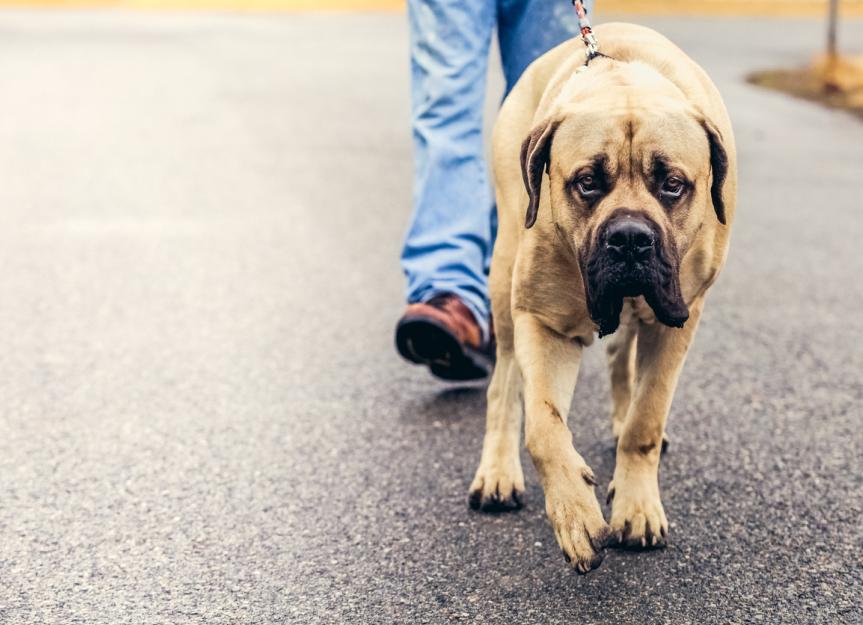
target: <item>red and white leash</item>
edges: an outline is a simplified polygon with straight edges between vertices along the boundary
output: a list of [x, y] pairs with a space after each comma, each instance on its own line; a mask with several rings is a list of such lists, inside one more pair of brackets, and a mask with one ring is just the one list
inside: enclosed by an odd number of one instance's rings
[[581, 0], [571, 0], [577, 15], [581, 37], [586, 47], [586, 64], [595, 57], [602, 56], [598, 48], [598, 42], [594, 34], [584, 6]]

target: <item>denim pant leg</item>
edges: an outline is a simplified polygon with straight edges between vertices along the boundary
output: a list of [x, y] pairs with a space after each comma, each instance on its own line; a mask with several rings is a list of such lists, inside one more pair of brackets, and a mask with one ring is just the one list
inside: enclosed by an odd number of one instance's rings
[[492, 246], [491, 217], [493, 202], [483, 151], [482, 118], [489, 48], [496, 17], [496, 0], [408, 0], [411, 37], [412, 121], [415, 156], [414, 209], [401, 257], [402, 267], [408, 279], [407, 298], [409, 303], [426, 301], [438, 293], [451, 292], [459, 296], [472, 311], [487, 337], [489, 312], [487, 292], [487, 268]]
[[[569, 0], [498, 0], [498, 35], [506, 83], [506, 94], [510, 91], [526, 68], [537, 58], [564, 41], [578, 35], [578, 24], [574, 9]], [[587, 0], [583, 3], [589, 12], [592, 8], [592, 2]]]

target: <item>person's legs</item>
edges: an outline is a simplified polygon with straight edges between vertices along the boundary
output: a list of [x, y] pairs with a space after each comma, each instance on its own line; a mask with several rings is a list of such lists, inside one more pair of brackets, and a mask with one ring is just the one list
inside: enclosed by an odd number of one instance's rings
[[[510, 91], [526, 68], [538, 57], [564, 41], [578, 35], [578, 25], [574, 9], [568, 0], [498, 0], [498, 35], [506, 83], [506, 94]], [[593, 3], [589, 0], [584, 2], [587, 10], [591, 12]]]
[[412, 120], [415, 155], [414, 210], [401, 257], [402, 266], [408, 280], [407, 303], [425, 302], [444, 293], [452, 293], [462, 300], [476, 319], [486, 341], [489, 334], [489, 308], [487, 296], [487, 268], [492, 246], [491, 215], [493, 203], [483, 152], [482, 121], [489, 47], [496, 16], [495, 0], [408, 0], [411, 36]]

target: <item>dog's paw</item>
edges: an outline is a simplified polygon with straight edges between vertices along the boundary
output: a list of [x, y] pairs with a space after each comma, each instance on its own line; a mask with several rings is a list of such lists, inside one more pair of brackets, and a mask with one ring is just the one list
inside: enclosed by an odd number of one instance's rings
[[661, 548], [666, 546], [668, 534], [668, 522], [661, 502], [656, 478], [649, 475], [635, 477], [631, 475], [627, 477], [615, 477], [608, 488], [608, 501], [612, 503], [611, 526], [612, 533], [608, 545], [639, 549]]
[[516, 510], [522, 507], [525, 488], [523, 474], [520, 464], [506, 467], [499, 465], [486, 466], [481, 464], [469, 489], [469, 504], [472, 509], [487, 512], [498, 512]]
[[545, 491], [547, 513], [554, 530], [557, 541], [563, 552], [565, 558], [579, 574], [584, 574], [598, 567], [603, 561], [605, 554], [605, 547], [610, 535], [611, 531], [604, 518], [593, 488], [596, 482], [590, 469], [585, 466], [569, 479], [559, 478], [547, 481]]

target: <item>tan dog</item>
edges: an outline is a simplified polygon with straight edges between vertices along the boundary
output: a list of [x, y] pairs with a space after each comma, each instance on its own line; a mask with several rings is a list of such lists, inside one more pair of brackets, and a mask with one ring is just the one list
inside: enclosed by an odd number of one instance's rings
[[[493, 151], [499, 230], [491, 269], [490, 286], [497, 341], [497, 363], [488, 392], [487, 428], [480, 465], [470, 489], [472, 506], [483, 510], [520, 507], [524, 481], [519, 455], [522, 400], [526, 415], [525, 440], [544, 489], [547, 513], [564, 554], [582, 574], [601, 564], [606, 543], [643, 547], [664, 546], [669, 528], [659, 495], [658, 468], [666, 418], [685, 357], [697, 327], [707, 291], [724, 264], [736, 202], [736, 157], [731, 124], [720, 95], [706, 74], [676, 46], [650, 29], [628, 24], [606, 24], [595, 29], [605, 57], [594, 58], [585, 68], [584, 45], [576, 38], [555, 48], [530, 66], [504, 103], [494, 130]], [[566, 423], [583, 349], [597, 331], [608, 338], [613, 433], [618, 439], [616, 468], [608, 493], [613, 503], [609, 528], [595, 496], [593, 472], [575, 449]]]

